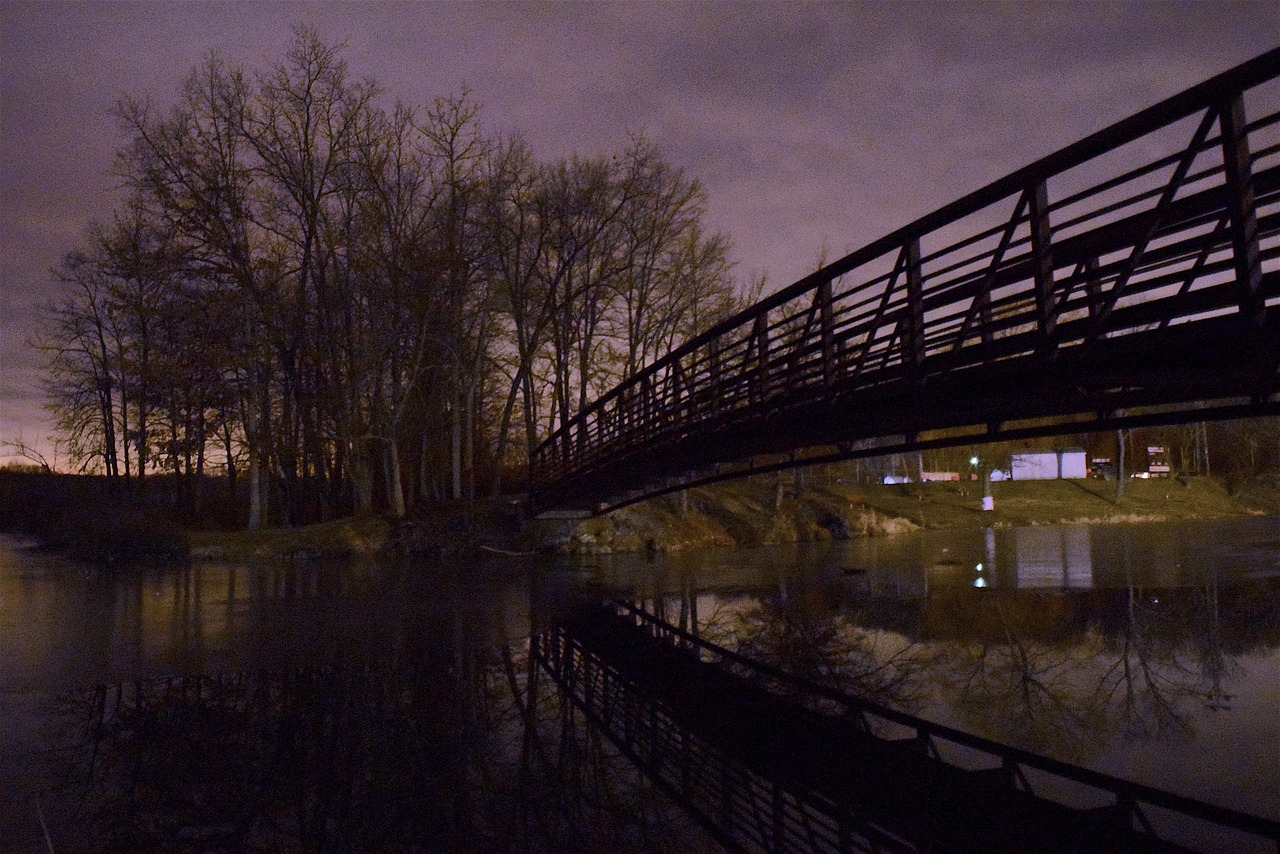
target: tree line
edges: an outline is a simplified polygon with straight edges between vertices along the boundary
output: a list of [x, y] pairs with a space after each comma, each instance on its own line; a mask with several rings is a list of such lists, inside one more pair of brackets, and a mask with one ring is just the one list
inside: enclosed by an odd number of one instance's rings
[[489, 134], [474, 98], [465, 91], [420, 107], [386, 104], [377, 81], [354, 78], [336, 46], [299, 27], [282, 62], [254, 73], [212, 53], [187, 76], [175, 104], [167, 108], [126, 95], [113, 108], [127, 139], [116, 160], [127, 193], [109, 222], [95, 224], [54, 271], [65, 296], [49, 308], [40, 339], [50, 361], [46, 393], [73, 462], [140, 491], [149, 475], [164, 471], [193, 483], [216, 471], [247, 493], [247, 523], [299, 522], [351, 511], [380, 510], [399, 516], [416, 501], [475, 498], [479, 490], [501, 491], [540, 440], [606, 389], [751, 301], [734, 288], [729, 239], [706, 228], [706, 191], [638, 134], [608, 154], [540, 161], [519, 134]]

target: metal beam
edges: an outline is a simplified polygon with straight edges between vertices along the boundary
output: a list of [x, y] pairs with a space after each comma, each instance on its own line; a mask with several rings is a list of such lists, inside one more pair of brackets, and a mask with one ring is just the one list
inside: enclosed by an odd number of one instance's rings
[[1219, 107], [1222, 135], [1222, 144], [1232, 245], [1240, 304], [1240, 312], [1245, 330], [1253, 331], [1262, 325], [1266, 310], [1261, 294], [1262, 269], [1256, 203], [1251, 172], [1251, 158], [1248, 141], [1243, 96], [1237, 94]]

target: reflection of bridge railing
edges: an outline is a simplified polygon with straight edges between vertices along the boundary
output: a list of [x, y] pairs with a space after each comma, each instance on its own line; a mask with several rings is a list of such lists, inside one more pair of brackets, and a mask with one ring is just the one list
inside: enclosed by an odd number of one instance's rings
[[[704, 641], [626, 604], [580, 614], [533, 639], [532, 656], [585, 715], [645, 774], [668, 793], [728, 849], [736, 851], [973, 850], [994, 851], [1179, 850], [1159, 837], [1153, 823], [1159, 811], [1280, 842], [1280, 824], [1157, 790], [990, 741], [808, 683]], [[1047, 790], [1064, 781], [1107, 802], [1075, 809], [1032, 793], [1032, 784]], [[963, 753], [976, 768], [965, 769], [947, 758]]]
[[[777, 461], [741, 462], [756, 456], [825, 447], [809, 461], [997, 437], [1182, 419], [1168, 408], [1198, 403], [1197, 418], [1280, 410], [1277, 361], [1280, 237], [1280, 110], [1276, 106], [1279, 48], [1051, 155], [852, 253], [708, 331], [624, 382], [575, 416], [536, 451], [530, 466], [536, 504], [613, 499], [632, 490], [664, 491], [663, 479], [710, 480], [710, 466], [731, 462], [756, 471], [782, 467]], [[921, 437], [928, 430], [950, 430], [954, 436]], [[1257, 118], [1245, 118], [1245, 94]]]

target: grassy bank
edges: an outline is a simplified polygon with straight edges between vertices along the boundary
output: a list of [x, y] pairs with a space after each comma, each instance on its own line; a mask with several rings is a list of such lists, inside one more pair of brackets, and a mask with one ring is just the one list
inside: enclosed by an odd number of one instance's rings
[[[1114, 483], [1095, 480], [1002, 482], [992, 485], [995, 510], [982, 512], [980, 486], [975, 483], [877, 484], [787, 485], [779, 496], [776, 481], [762, 478], [725, 483], [658, 498], [581, 522], [551, 542], [515, 541], [514, 523], [493, 510], [463, 539], [515, 550], [551, 546], [576, 555], [766, 545], [888, 535], [921, 529], [1076, 523], [1096, 524], [1187, 519], [1225, 519], [1280, 511], [1280, 478], [1261, 479], [1240, 486], [1233, 495], [1219, 479], [1203, 478], [1129, 481], [1122, 499], [1116, 502]], [[229, 533], [204, 532], [190, 534], [192, 558], [238, 562], [373, 554], [388, 548], [403, 554], [435, 553], [447, 539], [461, 540], [463, 522], [439, 507], [415, 515], [396, 527], [377, 517], [346, 519], [301, 528]]]
[[[1262, 513], [1280, 513], [1280, 474], [1229, 487], [1217, 478], [1130, 480], [1118, 502], [1113, 483], [1094, 480], [1005, 482], [992, 484], [995, 510], [982, 512], [979, 484], [954, 482], [893, 485], [842, 483], [779, 488], [773, 478], [750, 479], [687, 490], [583, 521], [550, 544], [565, 552], [584, 554], [754, 546], [893, 534], [917, 529], [1230, 518]], [[343, 519], [305, 527], [233, 532], [184, 532], [177, 520], [157, 512], [119, 508], [75, 478], [0, 479], [0, 529], [31, 535], [51, 547], [92, 562], [147, 559], [169, 561], [186, 558], [238, 562], [369, 555], [386, 550], [399, 554], [423, 555], [487, 546], [510, 551], [549, 545], [517, 537], [517, 525], [506, 504], [487, 507], [476, 519], [464, 520], [448, 507], [421, 508], [398, 526], [374, 516]]]
[[687, 495], [663, 497], [580, 523], [575, 532], [557, 544], [564, 551], [587, 554], [655, 549], [668, 550], [713, 547], [741, 547], [892, 534], [923, 528], [966, 528], [1075, 523], [1097, 524], [1188, 519], [1221, 519], [1280, 512], [1280, 478], [1272, 476], [1241, 485], [1234, 494], [1219, 479], [1201, 478], [1128, 481], [1120, 501], [1115, 496], [1115, 483], [1098, 480], [1009, 481], [992, 484], [994, 511], [981, 511], [981, 489], [979, 483], [944, 482], [900, 485], [842, 484], [785, 488], [779, 502], [776, 483], [766, 479], [748, 480], [688, 490]]
[[980, 486], [975, 483], [944, 482], [919, 484], [837, 486], [861, 497], [870, 507], [928, 528], [1004, 526], [1232, 518], [1259, 513], [1280, 512], [1280, 489], [1264, 484], [1253, 484], [1233, 495], [1220, 480], [1201, 477], [1184, 479], [1128, 480], [1122, 498], [1117, 502], [1114, 482], [1092, 480], [1008, 481], [992, 484], [994, 511], [980, 510]]
[[294, 528], [276, 528], [254, 531], [217, 532], [205, 531], [193, 532], [188, 535], [191, 559], [242, 563], [266, 560], [290, 560], [371, 555], [380, 551], [387, 540], [392, 526], [385, 520], [376, 516], [359, 516]]

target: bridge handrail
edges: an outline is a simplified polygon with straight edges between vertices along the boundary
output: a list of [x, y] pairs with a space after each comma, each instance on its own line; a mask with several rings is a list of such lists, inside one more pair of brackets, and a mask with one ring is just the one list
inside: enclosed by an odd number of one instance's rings
[[[1274, 77], [1280, 67], [1280, 46], [1114, 124], [995, 181], [896, 230], [802, 278], [700, 334], [606, 394], [588, 410], [618, 395], [625, 385], [636, 385], [643, 376], [655, 374], [663, 366], [759, 316], [813, 290], [822, 282], [832, 280], [903, 245], [910, 240], [979, 211], [1043, 179], [1071, 169], [1207, 107], [1223, 97], [1249, 89]], [[1112, 181], [1124, 179], [1154, 164], [1149, 164]], [[1078, 200], [1083, 193], [1059, 201], [1059, 205]], [[1156, 162], [1163, 165], [1173, 160], [1172, 155]], [[1110, 187], [1110, 181], [1088, 191]]]
[[1280, 846], [1280, 821], [1275, 821], [1162, 790], [1064, 762], [1060, 760], [920, 718], [871, 700], [853, 696], [812, 682], [705, 640], [660, 619], [632, 603], [618, 600], [612, 603], [656, 636], [676, 637], [687, 646], [703, 650], [715, 656], [849, 709], [872, 715], [927, 735], [978, 750], [1000, 759], [1002, 763], [1015, 763], [1040, 770], [1114, 794], [1119, 803], [1146, 803], [1268, 838]]
[[763, 311], [768, 311], [812, 290], [820, 283], [836, 278], [914, 239], [974, 213], [1023, 189], [1028, 185], [1075, 167], [1206, 108], [1222, 98], [1253, 87], [1274, 77], [1280, 67], [1280, 51], [1278, 47], [1097, 132], [983, 187], [912, 222], [802, 278], [692, 339], [630, 380], [635, 382], [645, 373], [653, 374], [660, 364], [682, 353], [687, 353], [751, 319]]
[[[979, 334], [955, 299], [984, 297], [986, 317], [999, 308], [1008, 315], [980, 329], [983, 338], [1037, 323], [1037, 313], [1089, 312], [1090, 329], [1100, 328], [1091, 303], [1072, 291], [1091, 274], [1082, 267], [1055, 280], [1050, 272], [1050, 287], [1065, 286], [1059, 303], [1048, 307], [1027, 305], [1032, 288], [995, 297], [994, 284], [1027, 280], [1046, 256], [1033, 252], [1039, 216], [1048, 241], [1048, 215], [1175, 164], [1175, 190], [1223, 174], [1227, 164], [1188, 173], [1194, 155], [1223, 143], [1222, 137], [1209, 134], [1212, 120], [1221, 119], [1243, 92], [1280, 75], [1280, 48], [1276, 48], [1024, 167], [849, 254], [716, 325], [641, 370], [574, 415], [536, 449], [531, 460], [531, 477], [558, 475], [558, 456], [569, 453], [575, 437], [584, 450], [604, 445], [605, 433], [622, 435], [620, 421], [641, 430], [633, 439], [655, 434], [671, 416], [649, 400], [663, 383], [687, 382], [700, 393], [718, 394], [724, 391], [708, 360], [733, 361], [737, 372], [722, 378], [729, 385], [757, 382], [766, 386], [779, 351], [795, 362], [827, 343], [807, 340], [818, 311], [819, 289], [826, 288], [823, 324], [841, 317], [837, 346], [851, 345], [859, 351], [858, 377], [866, 363], [878, 360], [883, 368], [901, 366], [899, 330], [879, 338], [876, 333], [897, 323], [922, 357], [938, 350], [942, 341]], [[1222, 226], [1200, 234], [1218, 216], [1215, 208], [1202, 210], [1159, 186], [1054, 224], [1053, 266], [1060, 267], [1062, 248], [1076, 240], [1096, 239], [1091, 232], [1060, 237], [1057, 233], [1101, 221], [1160, 196], [1160, 206], [1130, 214], [1136, 243], [1111, 248], [1143, 247], [1154, 237], [1177, 238], [1174, 247], [1135, 253], [1127, 264], [1109, 260], [1096, 280], [1113, 276], [1117, 289], [1104, 313], [1112, 316], [1124, 282], [1139, 293], [1149, 293], [1155, 285], [1136, 281], [1162, 257], [1163, 271], [1195, 258], [1194, 275], [1223, 274], [1233, 262], [1208, 259]], [[1201, 111], [1207, 111], [1194, 141], [1185, 148], [1051, 203], [1028, 195], [1046, 181]], [[1022, 194], [1012, 217], [920, 257], [919, 239]], [[901, 263], [831, 298], [831, 284], [847, 273], [915, 245], [915, 295], [905, 300], [901, 284], [893, 291]], [[929, 284], [922, 284], [921, 264], [1001, 235], [1001, 245], [928, 272]], [[949, 310], [940, 329], [923, 329], [923, 313], [933, 306]], [[1243, 126], [1244, 136], [1280, 121], [1280, 112]], [[1279, 145], [1253, 152], [1253, 162], [1275, 155]], [[1280, 230], [1275, 216], [1265, 221], [1268, 237]], [[784, 318], [771, 313], [788, 303], [797, 308]], [[1198, 192], [1206, 200], [1216, 199], [1217, 184]], [[1162, 216], [1179, 210], [1189, 217], [1166, 222]], [[770, 350], [770, 334], [790, 337]], [[1158, 283], [1170, 287], [1178, 281], [1170, 274]], [[879, 286], [884, 294], [878, 311], [874, 309]], [[801, 342], [791, 341], [802, 321]], [[677, 402], [677, 411], [690, 407], [688, 399]], [[813, 294], [813, 307], [799, 302]], [[1047, 301], [1058, 301], [1059, 295], [1051, 290]], [[1014, 235], [1023, 226], [1029, 234]]]

